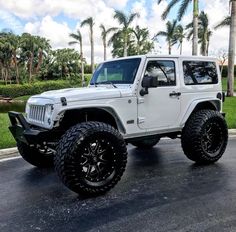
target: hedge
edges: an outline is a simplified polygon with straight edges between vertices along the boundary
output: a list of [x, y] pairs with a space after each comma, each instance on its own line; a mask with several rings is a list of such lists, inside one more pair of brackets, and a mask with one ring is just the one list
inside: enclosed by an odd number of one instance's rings
[[[223, 66], [222, 77], [227, 77], [228, 73], [228, 66]], [[234, 76], [236, 76], [236, 64], [234, 67]]]
[[7, 85], [0, 85], [0, 95], [7, 97], [14, 98], [27, 95], [33, 95], [42, 93], [42, 92], [51, 90], [67, 88], [75, 87], [79, 87], [80, 85], [80, 83], [69, 82], [69, 81], [58, 80], [56, 81], [52, 81], [36, 82], [32, 84], [25, 84], [19, 85], [15, 84]]

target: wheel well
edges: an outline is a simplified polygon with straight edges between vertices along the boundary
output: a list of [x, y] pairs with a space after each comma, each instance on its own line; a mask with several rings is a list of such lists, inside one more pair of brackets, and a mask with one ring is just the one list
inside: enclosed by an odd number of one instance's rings
[[220, 111], [221, 107], [219, 101], [215, 102], [217, 101], [208, 101], [204, 102], [198, 103], [193, 111], [194, 112], [205, 109], [215, 110]]
[[119, 124], [112, 114], [104, 109], [94, 108], [90, 108], [86, 109], [77, 109], [69, 110], [65, 112], [61, 122], [60, 123], [60, 128], [62, 128], [66, 130], [70, 128], [70, 127], [79, 123], [85, 122], [88, 121], [97, 121], [106, 123], [123, 132], [122, 130], [122, 126], [120, 125]]

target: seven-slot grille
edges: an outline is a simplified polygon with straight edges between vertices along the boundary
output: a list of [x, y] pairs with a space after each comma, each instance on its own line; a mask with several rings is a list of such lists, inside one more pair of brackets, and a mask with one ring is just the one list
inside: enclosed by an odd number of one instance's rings
[[30, 105], [30, 111], [29, 109], [28, 119], [31, 121], [37, 122], [38, 123], [42, 123], [43, 125], [45, 118], [46, 106], [38, 105]]

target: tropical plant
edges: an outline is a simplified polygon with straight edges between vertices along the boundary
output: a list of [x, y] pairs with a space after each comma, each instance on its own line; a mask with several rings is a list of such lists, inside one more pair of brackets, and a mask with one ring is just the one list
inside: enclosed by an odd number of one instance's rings
[[116, 34], [122, 36], [122, 41], [123, 55], [124, 57], [127, 56], [128, 52], [128, 45], [130, 37], [130, 33], [132, 32], [130, 26], [132, 22], [133, 22], [136, 17], [139, 17], [139, 14], [137, 13], [133, 13], [129, 15], [126, 15], [124, 12], [116, 10], [115, 12], [114, 19], [117, 19], [119, 23], [122, 27]]
[[[209, 51], [210, 37], [212, 36], [212, 32], [209, 28], [209, 21], [208, 17], [206, 13], [202, 11], [199, 16], [198, 24], [199, 22], [198, 31], [198, 35], [199, 37], [198, 42], [200, 45], [200, 47], [201, 55], [206, 56], [208, 55]], [[193, 22], [189, 24], [185, 28], [189, 30], [187, 37], [188, 40], [192, 38], [193, 38]]]
[[107, 38], [108, 34], [117, 30], [118, 29], [114, 27], [107, 29], [105, 27], [102, 23], [100, 26], [101, 31], [101, 35], [103, 44], [104, 52], [104, 62], [107, 58]]
[[21, 51], [22, 49], [21, 59], [23, 62], [26, 61], [29, 74], [29, 83], [31, 83], [34, 79], [33, 75], [34, 61], [35, 56], [37, 53], [38, 46], [36, 37], [28, 33], [23, 33], [21, 37]]
[[135, 37], [136, 43], [135, 41], [135, 45], [136, 55], [145, 54], [151, 51], [151, 48], [152, 50], [154, 46], [153, 42], [150, 41], [149, 37], [149, 33], [148, 28], [141, 28], [137, 25], [132, 31]]
[[231, 20], [231, 16], [228, 16], [226, 17], [220, 22], [215, 26], [215, 29], [218, 29], [226, 26], [230, 26]]
[[89, 26], [90, 33], [89, 33], [91, 48], [91, 61], [92, 73], [93, 73], [95, 68], [94, 61], [94, 34], [93, 27], [95, 23], [93, 18], [91, 17], [88, 18], [81, 22], [81, 27], [88, 26]]
[[[178, 11], [177, 19], [180, 21], [183, 17], [186, 12], [188, 7], [192, 2], [193, 6], [193, 38], [192, 53], [193, 55], [197, 55], [198, 53], [198, 24], [199, 6], [199, 0], [171, 0], [168, 5], [164, 12], [163, 11], [162, 18], [165, 19], [166, 19], [171, 10], [172, 9], [173, 9], [175, 5], [180, 4], [180, 7]], [[159, 4], [164, 0], [158, 0], [158, 4]]]
[[175, 31], [173, 40], [174, 44], [177, 43], [179, 43], [180, 55], [182, 55], [183, 45], [183, 41], [185, 38], [186, 34], [185, 34], [183, 26], [179, 24], [179, 25], [176, 26], [176, 30]]
[[229, 53], [228, 51], [229, 56], [228, 61], [228, 75], [227, 92], [227, 96], [234, 96], [234, 73], [235, 55], [235, 51], [236, 33], [236, 0], [230, 0], [231, 6], [231, 12], [230, 29], [229, 48]]
[[51, 46], [48, 39], [42, 37], [36, 36], [35, 38], [37, 45], [37, 58], [36, 62], [37, 62], [34, 72], [36, 74], [38, 74], [41, 68], [43, 61], [43, 60], [47, 55], [50, 51], [51, 50]]
[[58, 49], [52, 52], [53, 59], [51, 59], [50, 66], [50, 70], [52, 74], [55, 78], [64, 78], [64, 77], [69, 80], [74, 77], [76, 77], [76, 73], [78, 73], [79, 67], [80, 66], [79, 62], [80, 58], [80, 54], [76, 51], [73, 49], [65, 48], [63, 49]]
[[72, 41], [70, 43], [69, 41], [69, 45], [79, 44], [80, 48], [80, 53], [81, 69], [82, 84], [84, 87], [85, 82], [84, 77], [84, 65], [83, 50], [83, 44], [82, 35], [79, 29], [78, 28], [77, 33], [72, 33], [68, 35], [75, 40]]
[[171, 54], [171, 50], [173, 45], [177, 43], [176, 37], [175, 39], [176, 33], [175, 35], [177, 28], [177, 20], [173, 20], [171, 23], [169, 20], [166, 24], [166, 31], [160, 31], [154, 36], [154, 40], [155, 39], [160, 36], [161, 36], [165, 37], [168, 44], [168, 50], [169, 54]]

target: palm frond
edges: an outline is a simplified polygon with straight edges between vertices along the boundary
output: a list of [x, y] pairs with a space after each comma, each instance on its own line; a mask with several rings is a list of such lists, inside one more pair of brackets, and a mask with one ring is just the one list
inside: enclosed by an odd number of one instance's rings
[[161, 36], [165, 36], [166, 37], [168, 35], [167, 32], [163, 31], [159, 31], [154, 37]]
[[126, 25], [127, 24], [127, 20], [126, 16], [122, 11], [116, 10], [114, 15], [114, 19], [117, 19], [120, 24]]
[[71, 41], [67, 44], [72, 45], [78, 44], [78, 41]]
[[94, 21], [92, 17], [90, 17], [86, 19], [81, 22], [81, 27], [85, 26], [86, 25], [90, 26], [91, 28], [94, 24]]
[[127, 23], [129, 24], [127, 25], [130, 25], [136, 17], [140, 17], [141, 16], [137, 13], [132, 13], [129, 18]]
[[162, 19], [165, 20], [167, 17], [170, 11], [180, 0], [171, 0], [171, 2], [170, 2], [165, 10], [162, 15]]
[[214, 27], [214, 29], [218, 29], [226, 26], [229, 26], [231, 22], [231, 16], [228, 16], [226, 17], [219, 23]]
[[178, 17], [177, 17], [179, 21], [180, 21], [186, 12], [189, 4], [193, 1], [191, 0], [183, 0], [181, 3], [180, 8], [178, 12]]

